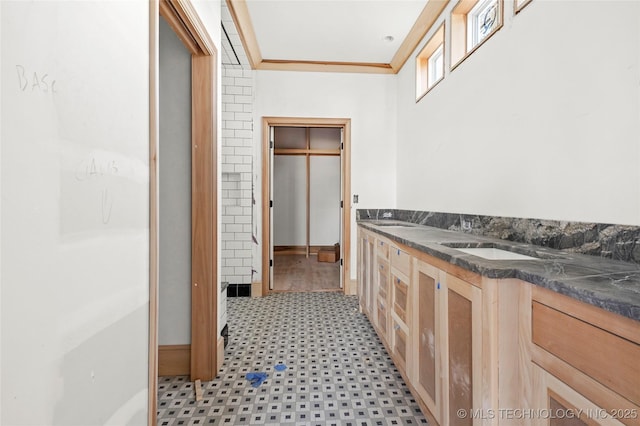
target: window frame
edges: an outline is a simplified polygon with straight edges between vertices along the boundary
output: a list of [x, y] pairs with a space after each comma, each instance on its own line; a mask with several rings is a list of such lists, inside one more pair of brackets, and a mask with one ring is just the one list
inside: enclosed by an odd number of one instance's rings
[[515, 0], [514, 3], [514, 15], [517, 14], [522, 11], [522, 9], [528, 5], [533, 1], [531, 0]]
[[471, 49], [482, 43], [483, 40], [494, 31], [495, 27], [491, 29], [491, 31], [485, 35], [480, 34], [481, 29], [479, 23], [481, 17], [489, 8], [494, 7], [496, 8], [496, 20], [493, 24], [497, 26], [498, 0], [479, 0], [473, 8], [467, 13], [467, 45], [471, 46]]
[[503, 0], [495, 0], [497, 9], [496, 22], [493, 29], [480, 40], [472, 47], [469, 46], [469, 27], [468, 22], [471, 14], [478, 5], [488, 2], [484, 0], [460, 0], [450, 13], [451, 27], [451, 37], [450, 50], [451, 66], [450, 70], [454, 70], [458, 66], [496, 33], [501, 29], [504, 23], [504, 9]]
[[[431, 88], [441, 80], [444, 78], [444, 40], [435, 50], [429, 57], [427, 61], [427, 88]], [[437, 66], [438, 60], [443, 61], [440, 67]], [[439, 77], [436, 73], [437, 69], [441, 71]]]
[[[416, 73], [416, 102], [420, 101], [426, 94], [445, 78], [446, 68], [445, 63], [446, 56], [445, 23], [443, 21], [416, 56], [416, 65], [415, 69]], [[442, 63], [442, 71], [440, 77], [431, 82], [431, 72], [432, 58], [441, 51]]]

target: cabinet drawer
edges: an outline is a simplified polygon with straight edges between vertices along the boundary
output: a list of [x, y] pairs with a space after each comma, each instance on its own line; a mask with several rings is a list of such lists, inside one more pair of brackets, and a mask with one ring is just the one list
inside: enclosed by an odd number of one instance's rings
[[538, 302], [532, 301], [532, 337], [533, 343], [579, 370], [635, 404], [640, 406], [640, 393], [638, 365], [640, 358], [640, 345], [612, 333]]
[[387, 313], [386, 300], [378, 298], [376, 303], [377, 307], [377, 321], [378, 327], [383, 335], [383, 337], [386, 337], [387, 331]]
[[389, 258], [389, 243], [383, 240], [377, 239], [376, 244], [378, 256], [386, 260], [390, 259]]
[[388, 263], [384, 262], [378, 262], [378, 292], [386, 299], [388, 292], [389, 271], [389, 267]]
[[402, 250], [395, 247], [391, 247], [390, 257], [391, 267], [396, 269], [400, 272], [407, 276], [410, 276], [410, 268], [411, 258], [407, 253]]
[[393, 307], [395, 312], [402, 321], [407, 325], [407, 316], [408, 294], [408, 286], [400, 277], [393, 276]]
[[399, 324], [394, 323], [393, 328], [393, 351], [396, 357], [397, 362], [401, 365], [399, 365], [403, 370], [406, 368], [407, 346], [407, 336]]

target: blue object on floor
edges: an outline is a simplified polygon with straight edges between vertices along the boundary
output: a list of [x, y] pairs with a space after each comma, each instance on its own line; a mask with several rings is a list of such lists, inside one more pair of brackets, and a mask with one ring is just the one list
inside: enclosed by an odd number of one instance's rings
[[259, 372], [253, 372], [245, 374], [246, 379], [250, 381], [253, 388], [254, 387], [258, 387], [267, 379], [268, 375], [267, 373]]
[[276, 365], [275, 364], [274, 369], [277, 371], [282, 371], [286, 370], [287, 366], [284, 364], [281, 363]]

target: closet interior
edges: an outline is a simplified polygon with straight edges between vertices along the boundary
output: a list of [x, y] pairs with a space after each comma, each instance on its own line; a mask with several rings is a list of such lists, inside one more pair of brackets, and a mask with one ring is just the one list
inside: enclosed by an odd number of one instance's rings
[[315, 127], [275, 127], [272, 167], [273, 227], [273, 291], [323, 291], [340, 290], [341, 186], [341, 128]]

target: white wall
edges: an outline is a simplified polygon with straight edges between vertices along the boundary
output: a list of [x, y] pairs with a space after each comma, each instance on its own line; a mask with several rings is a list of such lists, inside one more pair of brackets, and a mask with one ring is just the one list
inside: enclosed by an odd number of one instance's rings
[[[310, 161], [310, 245], [331, 245], [340, 242], [340, 231], [341, 211], [340, 207], [341, 193], [341, 157], [335, 156], [311, 156]], [[336, 149], [340, 147], [341, 137], [341, 128], [310, 128], [310, 149]]]
[[[351, 183], [352, 193], [360, 195], [360, 203], [352, 207], [351, 232], [351, 278], [355, 278], [356, 243], [355, 208], [391, 207], [395, 205], [396, 191], [395, 177], [396, 173], [395, 148], [396, 138], [396, 78], [390, 75], [265, 71], [256, 71], [254, 128], [261, 128], [261, 121], [264, 116], [299, 117], [350, 118], [352, 126], [351, 139]], [[254, 136], [254, 146], [256, 150], [256, 164], [261, 164], [262, 131], [255, 131]], [[261, 200], [261, 183], [258, 178], [256, 200]], [[259, 272], [262, 268], [259, 256], [254, 261]], [[351, 204], [351, 193], [345, 197], [345, 203]], [[260, 224], [261, 218], [253, 218]], [[261, 171], [254, 170], [258, 177]]]
[[[274, 201], [273, 240], [275, 246], [307, 246], [307, 160], [306, 156], [284, 155], [275, 155], [273, 169], [273, 192], [272, 197]], [[322, 156], [317, 155], [309, 157], [309, 244], [313, 246], [322, 245], [333, 245], [340, 240], [340, 201], [341, 187], [340, 170], [341, 162], [338, 156]], [[276, 127], [274, 136], [276, 148], [306, 148], [308, 130], [311, 149], [339, 149], [341, 132], [339, 128], [315, 128], [307, 129], [302, 127]]]
[[[79, 2], [51, 1], [47, 2], [0, 2], [1, 20], [1, 160], [1, 293], [1, 424], [120, 424], [145, 425], [148, 417], [149, 209], [149, 2]], [[197, 1], [196, 6], [218, 49], [220, 45], [220, 1]], [[15, 65], [24, 65], [28, 76], [48, 74], [48, 82], [57, 81], [55, 95], [41, 86], [20, 92]], [[92, 168], [92, 159], [96, 160], [96, 174]]]
[[160, 19], [159, 24], [159, 101], [160, 105], [159, 136], [159, 288], [158, 341], [160, 345], [189, 344], [191, 339], [191, 82], [191, 55], [164, 19]]
[[640, 52], [640, 3], [635, 1], [534, 1], [514, 18], [511, 1], [505, 1], [505, 25], [419, 102], [415, 102], [414, 53], [398, 76], [398, 95], [397, 207], [408, 209], [640, 225], [640, 73], [638, 63]]
[[339, 156], [310, 156], [310, 163], [310, 245], [332, 246], [340, 241], [340, 204], [341, 186], [340, 171], [341, 161]]
[[1, 235], [2, 331], [0, 345], [2, 356], [1, 423], [7, 425], [146, 424], [148, 404], [149, 272], [149, 2], [79, 2], [51, 1], [47, 2], [0, 2], [1, 20], [2, 140], [1, 186], [2, 190]]
[[[307, 169], [305, 156], [283, 155], [275, 155], [274, 160], [273, 181], [273, 192], [272, 197], [274, 201], [273, 214], [273, 241], [275, 246], [307, 246]], [[332, 245], [339, 242], [340, 232], [340, 157], [334, 156], [311, 156], [309, 171], [309, 244], [313, 246], [322, 245]]]
[[[2, 80], [0, 77], [0, 164], [2, 164], [2, 125], [3, 121], [1, 118], [3, 117], [2, 112]], [[0, 424], [2, 421], [2, 390], [3, 377], [2, 369], [3, 371], [2, 351], [0, 347]], [[2, 320], [3, 316], [2, 311], [3, 300], [2, 299], [2, 273], [0, 273], [0, 345], [2, 341]], [[3, 234], [2, 231], [2, 201], [3, 197], [2, 192], [2, 186], [1, 173], [0, 175], [0, 241], [1, 243]], [[2, 244], [0, 243], [0, 271], [2, 270]], [[0, 26], [0, 48], [2, 45], [4, 37]], [[4, 69], [3, 66], [3, 55], [0, 53], [0, 70]], [[0, 7], [0, 24], [2, 21], [2, 7]]]
[[276, 155], [274, 159], [273, 182], [273, 191], [272, 198], [274, 203], [273, 210], [273, 242], [275, 246], [306, 246], [307, 241], [307, 225], [306, 178], [306, 157], [300, 156]]

